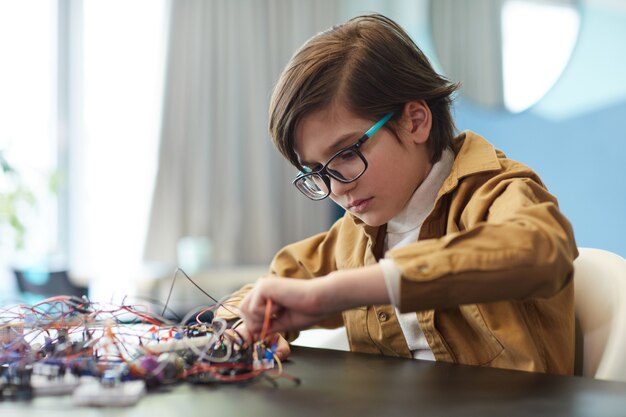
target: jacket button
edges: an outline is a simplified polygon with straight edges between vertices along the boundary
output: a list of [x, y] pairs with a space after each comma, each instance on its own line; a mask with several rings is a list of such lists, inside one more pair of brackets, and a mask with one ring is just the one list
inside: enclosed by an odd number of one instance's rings
[[387, 321], [388, 317], [388, 316], [385, 312], [381, 312], [377, 314], [380, 321], [383, 321], [381, 322]]

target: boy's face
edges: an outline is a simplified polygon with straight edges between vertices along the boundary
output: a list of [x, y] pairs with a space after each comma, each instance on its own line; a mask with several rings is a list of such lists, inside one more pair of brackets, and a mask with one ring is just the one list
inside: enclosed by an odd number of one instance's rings
[[[427, 139], [430, 128], [430, 112], [425, 103], [411, 102], [413, 107], [406, 106], [402, 114], [395, 116], [397, 136], [384, 126], [359, 148], [369, 164], [363, 175], [354, 182], [346, 184], [331, 178], [331, 199], [370, 226], [379, 226], [385, 224], [403, 209], [416, 189], [423, 181], [430, 171], [432, 165], [429, 161], [427, 146]], [[376, 121], [361, 118], [353, 114], [344, 106], [336, 104], [312, 113], [303, 118], [296, 129], [295, 150], [301, 163], [317, 170], [333, 155], [339, 150], [354, 144]]]

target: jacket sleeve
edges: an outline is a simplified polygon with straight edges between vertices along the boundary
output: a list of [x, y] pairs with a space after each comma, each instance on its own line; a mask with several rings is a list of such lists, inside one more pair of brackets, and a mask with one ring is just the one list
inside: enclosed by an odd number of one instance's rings
[[559, 210], [556, 199], [548, 193], [537, 176], [529, 170], [518, 169], [515, 173], [501, 173], [492, 177], [471, 192], [462, 209], [454, 207], [460, 199], [452, 197], [447, 228], [449, 232], [444, 237], [422, 240], [389, 252], [386, 256], [393, 259], [402, 272], [400, 287], [400, 310], [404, 312], [446, 308], [458, 305], [553, 296], [569, 283], [573, 273], [573, 260], [578, 255], [571, 225]]
[[[324, 276], [337, 269], [334, 255], [337, 232], [339, 220], [330, 230], [284, 247], [276, 254], [270, 266], [270, 275], [291, 279], [308, 279]], [[228, 299], [227, 303], [237, 305], [244, 298], [246, 294], [254, 288], [254, 284], [248, 284], [237, 291]], [[344, 325], [341, 314], [330, 317], [319, 323], [320, 327], [334, 328]], [[238, 318], [221, 307], [217, 311], [217, 316], [231, 320]], [[287, 340], [293, 340], [298, 333], [290, 334]]]

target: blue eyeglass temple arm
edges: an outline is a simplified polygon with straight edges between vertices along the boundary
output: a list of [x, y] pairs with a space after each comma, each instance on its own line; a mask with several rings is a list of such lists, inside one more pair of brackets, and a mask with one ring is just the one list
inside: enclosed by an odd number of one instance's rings
[[[364, 141], [368, 139], [378, 131], [384, 124], [390, 120], [394, 113], [395, 112], [391, 112], [387, 114], [369, 129], [365, 133], [357, 143], [356, 146], [359, 147]], [[303, 172], [301, 170], [297, 176], [301, 176], [306, 174]], [[306, 171], [309, 172], [311, 171]]]
[[367, 131], [366, 131], [364, 135], [368, 138], [369, 138], [374, 134], [392, 117], [394, 113], [392, 112], [391, 112], [387, 114], [381, 119], [373, 126]]

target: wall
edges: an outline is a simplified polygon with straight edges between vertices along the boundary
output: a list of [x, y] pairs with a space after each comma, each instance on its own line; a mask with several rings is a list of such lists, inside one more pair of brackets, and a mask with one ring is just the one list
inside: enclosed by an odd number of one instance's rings
[[578, 43], [569, 64], [561, 78], [546, 96], [528, 111], [515, 115], [478, 108], [467, 101], [458, 100], [455, 112], [458, 128], [474, 130], [485, 136], [510, 157], [528, 164], [539, 173], [551, 191], [558, 197], [562, 210], [573, 224], [579, 246], [603, 248], [626, 256], [626, 135], [623, 125], [626, 115], [626, 11], [626, 2], [588, 1], [582, 4], [582, 22]]

